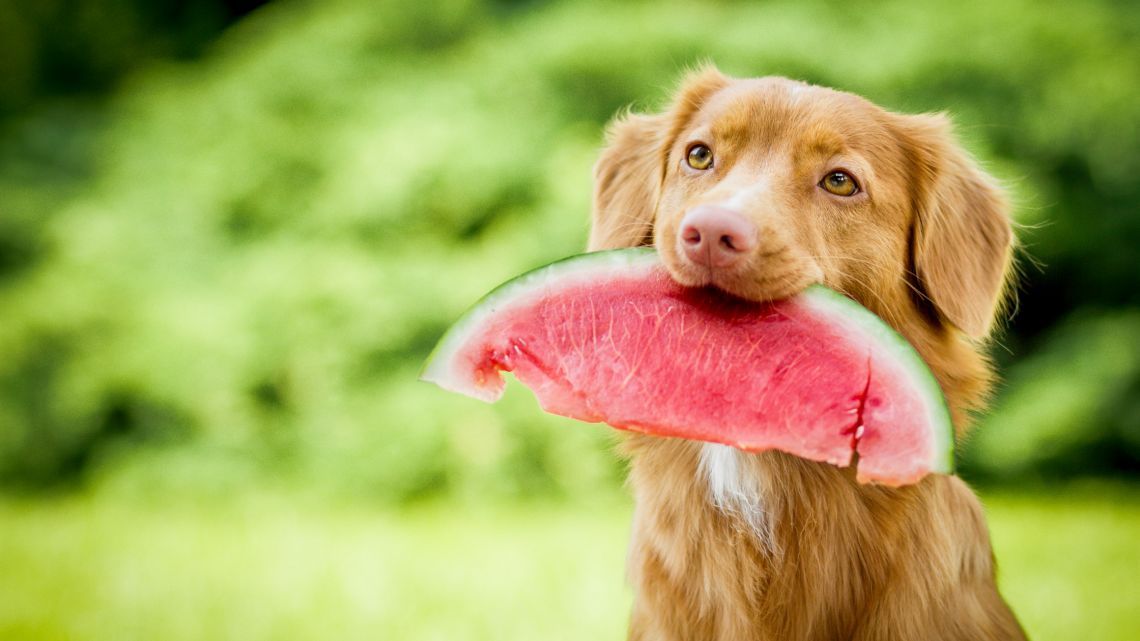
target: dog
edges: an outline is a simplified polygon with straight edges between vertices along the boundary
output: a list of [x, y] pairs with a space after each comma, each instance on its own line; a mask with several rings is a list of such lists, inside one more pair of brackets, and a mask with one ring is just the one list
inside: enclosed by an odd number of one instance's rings
[[[930, 366], [947, 398], [959, 439], [992, 387], [992, 368], [981, 350], [1008, 293], [1014, 237], [1001, 191], [953, 141], [947, 119], [939, 115], [904, 115], [888, 112], [857, 96], [782, 78], [731, 79], [710, 66], [689, 74], [664, 114], [620, 116], [609, 128], [608, 143], [595, 167], [590, 250], [653, 245], [673, 278], [683, 286], [714, 287], [744, 299], [766, 301], [785, 298], [816, 282], [843, 293], [875, 312], [906, 338]], [[1025, 639], [1023, 631], [995, 585], [995, 564], [980, 502], [957, 476], [932, 474], [916, 484], [899, 488], [856, 484], [853, 471], [772, 451], [751, 454], [717, 444], [629, 433], [621, 446], [630, 461], [629, 484], [636, 503], [627, 572], [635, 593], [629, 636], [630, 640], [942, 640]]]

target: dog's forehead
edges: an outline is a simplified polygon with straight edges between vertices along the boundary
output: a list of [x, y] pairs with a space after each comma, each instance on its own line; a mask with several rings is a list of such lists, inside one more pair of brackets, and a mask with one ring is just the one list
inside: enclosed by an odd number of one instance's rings
[[878, 135], [889, 127], [889, 114], [869, 101], [852, 94], [777, 77], [737, 81], [722, 89], [708, 99], [693, 119], [694, 127], [710, 132], [722, 144], [752, 145], [757, 143], [770, 147], [781, 141], [794, 144], [800, 148], [829, 149], [859, 148], [863, 140]]

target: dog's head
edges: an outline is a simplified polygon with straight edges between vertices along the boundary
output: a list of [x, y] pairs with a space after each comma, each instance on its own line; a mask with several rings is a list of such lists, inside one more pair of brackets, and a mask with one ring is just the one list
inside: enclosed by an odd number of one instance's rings
[[786, 297], [819, 282], [855, 298], [907, 334], [916, 320], [940, 335], [954, 328], [976, 339], [986, 336], [1002, 297], [1012, 242], [1010, 224], [998, 189], [953, 142], [944, 117], [895, 115], [853, 95], [779, 78], [734, 80], [710, 68], [689, 77], [664, 115], [630, 115], [613, 124], [609, 145], [596, 166], [590, 250], [653, 244], [676, 281], [689, 286], [712, 285], [739, 297], [761, 301]]

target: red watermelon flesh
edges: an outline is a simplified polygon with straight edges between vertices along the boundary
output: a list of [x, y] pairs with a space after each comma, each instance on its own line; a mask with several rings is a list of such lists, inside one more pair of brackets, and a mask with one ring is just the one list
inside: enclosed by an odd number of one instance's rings
[[858, 452], [857, 480], [896, 486], [915, 482], [930, 472], [952, 471], [952, 435], [946, 403], [931, 373], [912, 348], [885, 323], [850, 299], [817, 285], [789, 299], [765, 305], [744, 301], [715, 290], [682, 288], [668, 276], [653, 250], [644, 248], [585, 254], [542, 268], [504, 284], [473, 307], [443, 338], [425, 366], [422, 377], [447, 389], [489, 401], [498, 400], [506, 384], [499, 371], [509, 371], [535, 393], [544, 411], [662, 437], [679, 437], [731, 445], [746, 451], [780, 450], [808, 459], [847, 467]]

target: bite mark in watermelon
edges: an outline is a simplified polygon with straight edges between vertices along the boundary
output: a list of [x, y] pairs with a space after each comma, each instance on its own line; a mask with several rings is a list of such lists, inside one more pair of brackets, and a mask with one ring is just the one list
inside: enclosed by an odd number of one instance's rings
[[534, 392], [546, 412], [648, 434], [721, 443], [754, 452], [777, 449], [811, 460], [847, 467], [858, 452], [857, 480], [897, 486], [916, 482], [930, 472], [950, 473], [953, 466], [953, 441], [950, 414], [936, 379], [912, 347], [880, 318], [847, 297], [815, 284], [794, 297], [769, 304], [752, 303], [714, 290], [683, 288], [670, 278], [651, 247], [589, 253], [565, 259], [510, 280], [483, 298], [452, 326], [426, 361], [420, 379], [491, 403], [501, 397], [506, 384], [500, 372], [509, 371]]

